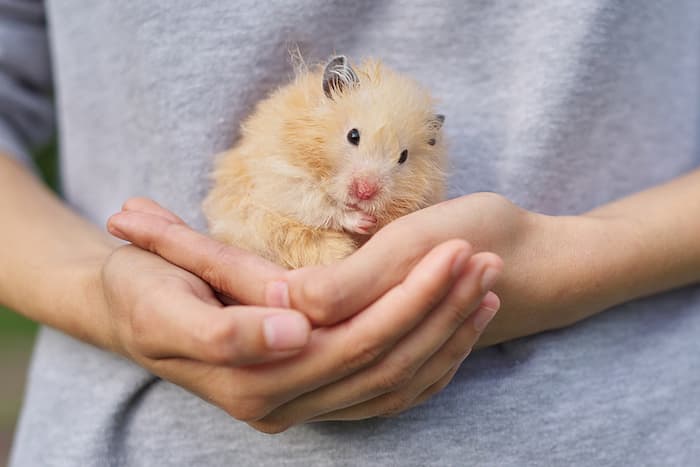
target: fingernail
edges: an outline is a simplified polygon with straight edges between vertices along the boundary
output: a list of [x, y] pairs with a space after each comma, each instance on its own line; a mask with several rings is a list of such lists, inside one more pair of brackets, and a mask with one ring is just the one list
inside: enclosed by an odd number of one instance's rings
[[493, 309], [500, 309], [500, 299], [494, 292], [490, 291], [485, 294], [485, 295], [482, 299], [480, 306]]
[[123, 239], [125, 236], [122, 230], [118, 228], [118, 227], [114, 224], [118, 222], [113, 219], [109, 219], [108, 223], [107, 224], [107, 229], [109, 233], [116, 237], [121, 238]]
[[500, 270], [489, 266], [482, 272], [481, 285], [482, 293], [487, 293], [495, 284], [497, 280], [500, 275]]
[[462, 274], [463, 271], [467, 262], [471, 256], [470, 250], [464, 250], [458, 254], [454, 260], [451, 269], [451, 273], [453, 277], [457, 277]]
[[266, 287], [266, 304], [271, 307], [290, 308], [289, 290], [287, 282], [283, 281], [276, 281], [269, 283]]
[[483, 307], [478, 309], [474, 318], [473, 323], [476, 330], [480, 333], [484, 330], [493, 318], [497, 312], [497, 309]]
[[266, 317], [263, 322], [263, 331], [267, 347], [272, 350], [289, 350], [298, 349], [304, 347], [308, 340], [310, 329], [310, 325], [302, 316], [292, 313], [286, 313]]

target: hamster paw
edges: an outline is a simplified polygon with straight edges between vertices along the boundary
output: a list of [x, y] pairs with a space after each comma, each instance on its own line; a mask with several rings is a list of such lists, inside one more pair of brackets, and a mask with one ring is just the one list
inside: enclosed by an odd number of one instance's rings
[[361, 210], [353, 210], [351, 211], [346, 211], [342, 222], [344, 229], [350, 232], [365, 235], [371, 235], [376, 230], [377, 224], [377, 218]]

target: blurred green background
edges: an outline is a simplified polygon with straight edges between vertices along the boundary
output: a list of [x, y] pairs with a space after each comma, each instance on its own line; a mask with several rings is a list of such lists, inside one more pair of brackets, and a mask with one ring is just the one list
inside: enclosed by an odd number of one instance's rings
[[[36, 324], [5, 308], [0, 305], [0, 457], [0, 466], [6, 465], [18, 413], [20, 409], [26, 377], [26, 373], [37, 328]], [[58, 166], [56, 154], [56, 143], [55, 141], [34, 153], [34, 159], [45, 181], [54, 191], [58, 191], [59, 182], [58, 177]]]

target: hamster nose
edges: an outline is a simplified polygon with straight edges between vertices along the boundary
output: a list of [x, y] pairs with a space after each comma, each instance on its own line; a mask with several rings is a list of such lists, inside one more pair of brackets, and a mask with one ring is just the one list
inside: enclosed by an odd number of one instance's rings
[[350, 188], [350, 194], [355, 197], [361, 200], [370, 200], [375, 196], [379, 189], [377, 181], [371, 179], [363, 178], [357, 178], [352, 181]]

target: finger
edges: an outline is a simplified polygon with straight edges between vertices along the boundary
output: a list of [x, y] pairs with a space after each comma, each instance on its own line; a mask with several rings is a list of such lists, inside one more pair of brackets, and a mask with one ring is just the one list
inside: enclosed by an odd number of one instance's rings
[[[357, 251], [342, 261], [323, 268], [307, 268], [289, 272], [286, 277], [289, 284], [289, 300], [292, 308], [303, 310], [315, 324], [326, 325], [342, 321], [370, 304], [404, 279], [410, 270], [436, 245], [450, 238], [462, 238], [457, 230], [444, 232], [451, 227], [443, 222], [446, 216], [454, 217], [454, 208], [446, 208], [448, 201], [420, 211], [394, 221], [382, 229]], [[438, 234], [434, 226], [439, 222], [442, 228]]]
[[123, 211], [112, 216], [107, 223], [108, 229], [112, 234], [160, 256], [172, 263], [198, 276], [207, 282], [216, 290], [242, 303], [249, 305], [262, 305], [266, 303], [265, 284], [280, 277], [284, 273], [283, 269], [252, 253], [217, 241], [192, 229], [184, 224], [171, 221], [160, 216], [137, 211]]
[[435, 383], [429, 387], [412, 402], [407, 409], [394, 412], [388, 412], [379, 416], [384, 417], [393, 417], [403, 412], [404, 411], [420, 405], [440, 392], [447, 387], [454, 377], [461, 366], [457, 365], [452, 368]]
[[[440, 350], [473, 311], [478, 308], [492, 284], [481, 284], [487, 270], [501, 271], [502, 265], [501, 259], [491, 253], [481, 253], [472, 257], [452, 289], [446, 297], [424, 321], [403, 338], [399, 344], [384, 358], [377, 364], [346, 378], [307, 394], [274, 411], [265, 421], [277, 423], [291, 423], [305, 420], [326, 412], [367, 401], [386, 393], [393, 393], [408, 385], [415, 386], [414, 378], [431, 356]], [[419, 375], [424, 379], [415, 379], [419, 384], [430, 385], [442, 376], [455, 362], [449, 362], [449, 366], [431, 368], [432, 372], [439, 371], [437, 376], [431, 373]], [[466, 340], [461, 342], [462, 347], [472, 348], [473, 342]], [[417, 388], [411, 400], [425, 388]]]
[[191, 295], [167, 290], [160, 297], [157, 293], [146, 303], [140, 303], [132, 313], [133, 350], [149, 359], [186, 358], [217, 365], [229, 365], [238, 366], [286, 358], [301, 350], [308, 341], [311, 330], [310, 324], [304, 315], [296, 311], [253, 307], [219, 307], [208, 304]]
[[[465, 349], [463, 344], [475, 330], [479, 335], [475, 338], [477, 342], [500, 307], [500, 300], [493, 292], [489, 292], [474, 315], [474, 319], [464, 325], [453, 337], [448, 344], [454, 347], [454, 354], [459, 356], [458, 362], [452, 367], [436, 382], [427, 386], [420, 384], [418, 377], [411, 388], [407, 388], [408, 395], [406, 399], [415, 398], [407, 407], [398, 411], [388, 412], [384, 416], [393, 416], [402, 411], [418, 406], [444, 389], [451, 381], [465, 360], [471, 353], [475, 346]], [[450, 352], [444, 352], [442, 356], [445, 365], [450, 363]], [[432, 381], [440, 372], [436, 372], [422, 379], [426, 381]], [[438, 368], [441, 366], [439, 362], [434, 368]], [[426, 364], [424, 369], [432, 365]]]
[[[371, 364], [420, 322], [442, 300], [458, 276], [452, 274], [452, 266], [468, 261], [470, 250], [465, 242], [452, 240], [438, 246], [422, 259], [403, 282], [361, 313], [336, 326], [316, 329], [303, 353], [282, 364], [267, 365], [257, 373], [257, 377], [249, 380], [249, 390], [255, 393], [272, 395], [276, 404], [270, 410], [302, 394], [337, 380]], [[279, 386], [279, 381], [285, 381], [284, 387]]]
[[426, 362], [407, 385], [399, 390], [387, 393], [362, 403], [315, 417], [311, 421], [344, 420], [358, 420], [386, 414], [395, 415], [423, 402], [444, 388], [451, 380], [459, 366], [468, 356], [483, 330], [497, 312], [495, 308], [480, 307], [476, 312], [472, 314], [442, 348]]
[[185, 224], [185, 222], [179, 217], [149, 198], [141, 197], [135, 197], [127, 200], [122, 206], [122, 211], [135, 211], [158, 216], [175, 223]]
[[[494, 316], [500, 306], [500, 301], [496, 295], [492, 294], [493, 302], [487, 306], [482, 304], [473, 322], [466, 325], [455, 335], [449, 344], [456, 347], [455, 350], [456, 354], [460, 356], [459, 361], [445, 374], [435, 383], [426, 387], [418, 384], [408, 390], [409, 394], [417, 395], [413, 401], [404, 409], [392, 412], [388, 412], [386, 416], [393, 416], [401, 411], [416, 407], [443, 390], [451, 381], [461, 366], [464, 361], [470, 354], [474, 347], [464, 350], [462, 346], [463, 339], [468, 339], [470, 334], [476, 329], [478, 335], [476, 341], [482, 335], [485, 328]], [[429, 376], [426, 380], [429, 381], [438, 373]], [[448, 359], [450, 354], [441, 356], [444, 359]]]
[[[371, 339], [382, 338], [393, 341], [407, 332], [404, 328], [421, 319], [424, 310], [415, 311], [414, 306], [418, 301], [417, 309], [429, 301], [431, 296], [444, 295], [444, 291], [454, 279], [449, 272], [459, 253], [469, 253], [463, 242], [448, 242], [432, 250], [405, 280], [402, 288], [397, 288], [360, 315], [345, 323], [329, 328], [320, 328], [313, 331], [311, 340], [300, 354], [284, 362], [238, 368], [226, 368], [200, 364], [196, 361], [179, 359], [168, 359], [151, 362], [150, 367], [159, 375], [191, 390], [224, 409], [235, 418], [246, 421], [259, 420], [275, 408], [287, 401], [318, 386], [342, 377], [377, 352], [368, 345], [363, 334], [369, 335]], [[259, 426], [260, 431], [276, 432], [287, 427]], [[373, 344], [382, 351], [381, 341]], [[385, 331], [377, 336], [377, 326]]]

